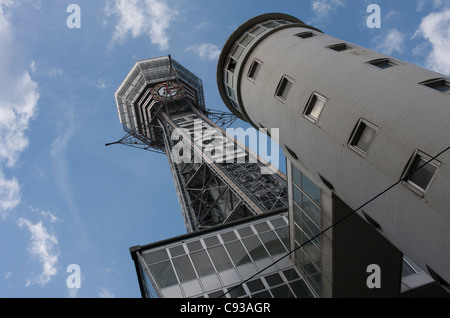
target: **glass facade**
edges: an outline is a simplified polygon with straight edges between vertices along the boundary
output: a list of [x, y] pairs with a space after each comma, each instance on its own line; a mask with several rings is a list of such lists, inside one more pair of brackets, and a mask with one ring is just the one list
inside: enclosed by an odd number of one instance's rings
[[[277, 213], [269, 216], [253, 218], [249, 221], [231, 227], [225, 227], [202, 234], [181, 236], [171, 243], [160, 245], [156, 243], [150, 248], [143, 248], [138, 255], [145, 290], [153, 289], [157, 296], [166, 298], [185, 297], [245, 297], [260, 298], [280, 297], [284, 298], [293, 297], [314, 297], [301, 275], [290, 258], [286, 257], [274, 264], [278, 260], [287, 254], [289, 245], [289, 234], [287, 213]], [[152, 286], [147, 286], [150, 281]], [[254, 275], [253, 279], [247, 280]]]
[[295, 251], [295, 262], [308, 283], [319, 297], [322, 293], [322, 270], [321, 235], [309, 241], [314, 237], [321, 232], [321, 190], [296, 167], [290, 162], [291, 170], [291, 174], [289, 180], [289, 185], [292, 191], [291, 201], [292, 205], [293, 222], [294, 244], [293, 248], [297, 248], [304, 243], [303, 247]]

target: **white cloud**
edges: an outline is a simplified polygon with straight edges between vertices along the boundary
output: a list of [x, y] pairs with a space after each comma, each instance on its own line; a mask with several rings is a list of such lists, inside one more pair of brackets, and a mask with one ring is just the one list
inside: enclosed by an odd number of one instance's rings
[[31, 233], [31, 242], [28, 248], [28, 250], [32, 257], [36, 258], [42, 265], [42, 271], [39, 275], [27, 280], [26, 286], [29, 286], [33, 284], [37, 284], [44, 285], [50, 281], [52, 277], [56, 275], [58, 271], [56, 266], [58, 261], [58, 254], [57, 250], [58, 242], [56, 236], [49, 234], [47, 230], [43, 225], [41, 221], [35, 224], [28, 220], [21, 218], [18, 222], [18, 226], [21, 228], [25, 227]]
[[165, 0], [116, 0], [111, 8], [110, 4], [106, 9], [106, 15], [116, 15], [119, 20], [116, 26], [112, 39], [113, 43], [117, 42], [121, 43], [130, 35], [134, 38], [144, 35], [149, 35], [151, 43], [158, 45], [160, 50], [167, 50], [169, 47], [169, 38], [168, 31], [171, 23], [179, 13]]
[[100, 290], [99, 294], [100, 298], [113, 298], [115, 297], [113, 293], [109, 290], [105, 288], [101, 287], [103, 288], [100, 288]]
[[62, 222], [62, 220], [57, 217], [52, 213], [49, 211], [44, 211], [30, 206], [29, 209], [33, 212], [38, 214], [46, 219], [48, 219], [50, 223], [55, 223]]
[[0, 171], [0, 215], [4, 220], [7, 215], [7, 211], [8, 211], [14, 208], [19, 204], [20, 200], [20, 187], [18, 182], [16, 178], [9, 179], [5, 178], [2, 171]]
[[417, 0], [416, 3], [416, 10], [417, 12], [421, 12], [424, 8], [427, 3], [431, 3], [434, 9], [435, 8], [436, 8], [444, 4], [444, 3], [448, 4], [448, 0]]
[[7, 211], [16, 207], [20, 201], [20, 187], [17, 179], [13, 177], [9, 179], [5, 177], [4, 170], [5, 167], [11, 168], [15, 166], [20, 155], [27, 147], [29, 142], [26, 133], [30, 122], [34, 117], [37, 111], [37, 105], [39, 97], [37, 83], [32, 80], [29, 73], [26, 71], [19, 75], [12, 70], [12, 59], [14, 55], [12, 27], [5, 12], [9, 7], [13, 6], [12, 1], [0, 1], [0, 44], [2, 57], [0, 61], [0, 100], [0, 215], [5, 217]]
[[340, 7], [344, 7], [345, 5], [343, 1], [344, 0], [313, 0], [311, 4], [311, 8], [317, 19], [321, 20], [325, 18], [330, 14], [335, 11]]
[[419, 27], [414, 36], [421, 36], [427, 40], [431, 45], [431, 50], [426, 59], [425, 66], [435, 71], [448, 75], [450, 74], [450, 8], [443, 11], [432, 13], [423, 18]]
[[202, 60], [216, 60], [219, 56], [221, 51], [216, 45], [207, 43], [204, 43], [199, 45], [193, 46], [189, 46], [186, 50], [194, 52], [199, 55]]
[[402, 53], [404, 49], [404, 40], [405, 36], [401, 32], [396, 29], [389, 29], [385, 34], [374, 37], [372, 41], [375, 45], [374, 50], [379, 51], [387, 55], [390, 55], [394, 53]]

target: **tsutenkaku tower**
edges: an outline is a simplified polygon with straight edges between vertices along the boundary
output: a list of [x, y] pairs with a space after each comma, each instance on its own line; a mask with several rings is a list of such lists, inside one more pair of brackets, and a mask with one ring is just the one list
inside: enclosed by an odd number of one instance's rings
[[202, 81], [196, 76], [169, 56], [141, 60], [135, 64], [115, 93], [116, 104], [120, 121], [126, 134], [118, 143], [166, 154], [172, 174], [187, 231], [192, 232], [234, 220], [271, 211], [286, 211], [288, 206], [286, 181], [284, 176], [217, 125], [213, 121], [213, 113], [205, 107]]

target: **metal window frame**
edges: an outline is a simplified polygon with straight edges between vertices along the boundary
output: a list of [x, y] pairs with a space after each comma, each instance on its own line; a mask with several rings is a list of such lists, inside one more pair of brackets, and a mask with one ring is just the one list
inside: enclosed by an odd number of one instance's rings
[[[404, 185], [413, 192], [423, 198], [429, 191], [433, 182], [437, 175], [439, 168], [442, 163], [437, 160], [431, 160], [432, 158], [431, 156], [425, 153], [418, 149], [416, 149], [411, 157], [408, 162], [401, 177], [402, 181], [403, 186]], [[418, 168], [418, 160], [423, 159], [426, 163], [427, 166], [429, 164], [436, 168], [432, 176], [425, 189], [424, 189], [410, 180], [411, 174], [414, 170]]]
[[[374, 124], [363, 118], [360, 118], [354, 128], [348, 142], [348, 147], [358, 154], [362, 156], [362, 157], [366, 157], [370, 148], [370, 146], [378, 134], [380, 129], [379, 127]], [[359, 139], [360, 138], [365, 127], [367, 127], [371, 128], [371, 129], [375, 130], [375, 133], [371, 141], [367, 150], [367, 151], [364, 150], [360, 148], [356, 145], [358, 143]], [[363, 125], [365, 126], [364, 128]]]

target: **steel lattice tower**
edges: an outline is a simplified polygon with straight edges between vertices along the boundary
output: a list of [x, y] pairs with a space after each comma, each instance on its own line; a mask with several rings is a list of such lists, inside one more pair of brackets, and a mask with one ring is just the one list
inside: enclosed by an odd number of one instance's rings
[[187, 231], [191, 232], [250, 216], [272, 211], [286, 211], [288, 206], [286, 181], [284, 175], [278, 172], [270, 173], [274, 168], [228, 134], [212, 120], [217, 120], [223, 124], [233, 121], [227, 115], [206, 109], [204, 99], [202, 81], [196, 76], [169, 56], [165, 56], [137, 62], [115, 93], [116, 104], [120, 121], [126, 134], [118, 143], [147, 150], [166, 154], [172, 174]]

